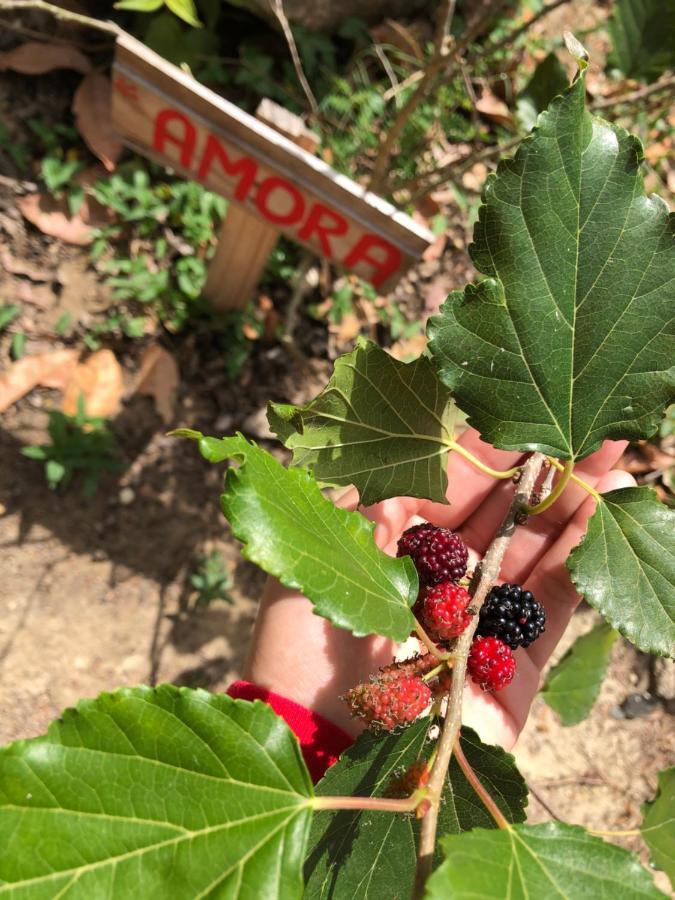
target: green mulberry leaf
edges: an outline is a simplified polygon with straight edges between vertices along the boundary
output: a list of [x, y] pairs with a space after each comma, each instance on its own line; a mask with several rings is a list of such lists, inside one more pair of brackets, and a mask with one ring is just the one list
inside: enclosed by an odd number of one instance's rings
[[122, 690], [80, 703], [51, 725], [46, 736], [9, 745], [0, 754], [0, 895], [35, 900], [63, 897], [86, 900], [98, 897], [191, 900], [199, 896], [238, 898], [262, 897], [281, 900], [302, 897], [302, 865], [311, 816], [312, 785], [296, 740], [285, 723], [265, 703], [236, 701], [226, 696], [167, 685], [154, 689], [143, 687]]
[[586, 634], [579, 637], [565, 655], [549, 673], [545, 685], [542, 689], [542, 697], [547, 704], [559, 714], [563, 727], [579, 723], [588, 716], [599, 694], [609, 663], [612, 649], [619, 634], [609, 624], [602, 622]]
[[441, 384], [430, 360], [423, 356], [410, 363], [402, 363], [373, 343], [361, 339], [353, 351], [338, 358], [330, 381], [317, 397], [301, 408], [282, 404], [270, 404], [270, 426], [293, 453], [293, 464], [310, 468], [320, 482], [337, 485], [354, 484], [359, 491], [361, 502], [366, 505], [391, 497], [406, 496], [425, 498], [445, 503], [447, 484], [447, 456], [453, 444], [452, 415], [454, 409], [448, 389]]
[[665, 896], [655, 887], [650, 874], [639, 863], [636, 857], [623, 849], [592, 836], [579, 827], [556, 823], [541, 825], [517, 825], [507, 830], [486, 831], [482, 829], [441, 839], [446, 860], [428, 881], [425, 900], [472, 900], [479, 897], [500, 900], [521, 900], [528, 897], [549, 900], [597, 900], [610, 897], [625, 900], [657, 900]]
[[641, 833], [644, 840], [649, 847], [651, 858], [655, 865], [667, 874], [671, 882], [675, 887], [675, 766], [658, 773], [658, 790], [655, 799], [649, 803], [643, 805], [643, 822], [641, 828]]
[[[318, 811], [313, 821], [305, 872], [307, 881], [306, 898], [364, 898], [410, 898], [413, 883], [419, 823], [414, 816], [370, 811], [341, 811], [329, 813]], [[340, 758], [316, 787], [317, 795], [383, 795], [393, 775], [421, 757], [429, 758], [434, 743], [427, 740], [430, 720], [425, 718], [399, 734], [381, 737], [366, 733]], [[483, 744], [471, 729], [462, 730], [462, 747], [468, 761], [510, 822], [524, 821], [527, 789], [511, 755], [498, 747]], [[454, 833], [478, 827], [496, 826], [453, 758], [440, 809], [439, 833]]]
[[674, 222], [663, 199], [644, 194], [640, 165], [643, 157], [640, 142], [618, 127], [591, 115], [585, 107], [585, 79], [581, 72], [569, 89], [540, 116], [531, 135], [523, 141], [514, 159], [504, 160], [486, 182], [470, 255], [486, 279], [451, 295], [429, 326], [430, 349], [442, 377], [471, 423], [489, 443], [504, 449], [539, 450], [563, 458], [582, 458], [596, 450], [605, 438], [642, 438], [654, 433], [675, 386], [673, 359], [673, 283], [675, 279]]
[[240, 435], [221, 439], [202, 436], [200, 432], [182, 428], [172, 434], [199, 440], [201, 454], [212, 463], [234, 458], [242, 464], [227, 471], [221, 506], [235, 536], [244, 544], [243, 555], [289, 587], [298, 589], [313, 602], [316, 613], [358, 636], [377, 634], [402, 642], [415, 627], [410, 608], [417, 598], [418, 580], [411, 558], [394, 559], [378, 549], [373, 537], [374, 525], [361, 514], [341, 509], [323, 497], [316, 482], [306, 469], [286, 469], [270, 455]]
[[610, 65], [615, 65], [628, 77], [654, 80], [667, 70], [675, 67], [675, 0], [617, 0], [613, 14], [609, 21], [609, 30], [612, 41], [613, 51], [610, 57]]
[[641, 650], [662, 655], [675, 655], [675, 512], [659, 502], [654, 492], [645, 487], [619, 489], [601, 495], [595, 512], [589, 521], [586, 535], [580, 544], [573, 550], [566, 563], [576, 588], [611, 624]]

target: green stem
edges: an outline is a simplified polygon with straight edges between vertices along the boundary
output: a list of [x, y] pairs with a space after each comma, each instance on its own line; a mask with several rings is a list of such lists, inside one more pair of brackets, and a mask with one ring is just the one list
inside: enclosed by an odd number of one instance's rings
[[[601, 499], [601, 494], [597, 491], [585, 481], [573, 473], [571, 476], [571, 480], [590, 494], [599, 502]], [[551, 457], [547, 457], [550, 464], [561, 472], [564, 472], [565, 468], [559, 461]]]
[[454, 440], [450, 440], [446, 445], [451, 450], [456, 452], [467, 460], [478, 469], [482, 472], [496, 479], [510, 479], [520, 471], [520, 465], [507, 470], [497, 470], [490, 467], [483, 463], [475, 456]]
[[628, 830], [599, 830], [588, 828], [587, 831], [595, 836], [608, 837], [624, 837], [641, 836], [642, 832], [638, 829]]
[[493, 799], [482, 784], [464, 754], [460, 742], [459, 737], [455, 743], [454, 752], [454, 756], [468, 781], [497, 825], [501, 829], [510, 829], [510, 824], [502, 813]]
[[426, 632], [420, 622], [416, 620], [416, 629], [417, 637], [438, 660], [444, 661], [452, 657], [449, 652], [440, 651], [437, 646]]
[[571, 459], [566, 462], [559, 478], [550, 494], [546, 498], [536, 505], [532, 506], [526, 504], [523, 508], [524, 512], [529, 515], [536, 515], [542, 513], [553, 505], [561, 495], [571, 478], [573, 473], [574, 459]]
[[446, 662], [441, 662], [441, 663], [423, 676], [422, 679], [425, 682], [429, 681], [436, 677], [446, 666]]
[[426, 788], [421, 788], [413, 793], [410, 798], [398, 799], [378, 797], [330, 796], [315, 796], [311, 801], [310, 805], [316, 810], [334, 810], [338, 809], [353, 810], [371, 810], [398, 813], [406, 813], [413, 812], [425, 796], [427, 792]]

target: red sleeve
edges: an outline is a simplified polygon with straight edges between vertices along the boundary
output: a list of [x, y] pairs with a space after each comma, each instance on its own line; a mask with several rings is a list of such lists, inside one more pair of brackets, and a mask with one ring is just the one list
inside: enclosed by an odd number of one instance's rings
[[227, 689], [227, 694], [235, 699], [241, 699], [250, 701], [258, 699], [268, 703], [277, 714], [282, 717], [298, 738], [303, 755], [314, 784], [323, 776], [325, 772], [353, 742], [353, 738], [340, 728], [319, 714], [280, 695], [247, 681], [236, 681]]

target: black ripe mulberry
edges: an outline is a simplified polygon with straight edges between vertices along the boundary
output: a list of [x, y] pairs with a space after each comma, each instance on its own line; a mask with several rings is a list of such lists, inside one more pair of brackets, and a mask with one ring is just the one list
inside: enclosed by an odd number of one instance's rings
[[479, 621], [476, 634], [483, 636], [493, 636], [500, 639], [511, 648], [527, 647], [544, 632], [546, 619], [544, 608], [534, 597], [532, 593], [515, 584], [506, 583], [492, 588], [480, 610]]

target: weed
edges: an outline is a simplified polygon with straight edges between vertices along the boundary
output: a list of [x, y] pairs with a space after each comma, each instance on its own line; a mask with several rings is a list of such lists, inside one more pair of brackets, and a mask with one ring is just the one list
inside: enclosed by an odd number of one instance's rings
[[84, 398], [80, 396], [76, 414], [72, 417], [58, 410], [50, 411], [48, 429], [49, 443], [22, 448], [22, 454], [31, 459], [44, 461], [46, 478], [50, 488], [67, 487], [76, 471], [83, 475], [82, 487], [84, 496], [89, 498], [95, 495], [101, 475], [107, 471], [119, 471], [125, 467], [118, 455], [112, 434], [107, 427], [103, 418], [86, 416]]
[[199, 557], [197, 569], [190, 577], [190, 583], [196, 592], [194, 603], [196, 607], [205, 607], [215, 600], [222, 600], [229, 603], [233, 602], [228, 592], [232, 585], [231, 575], [220, 552], [216, 550], [209, 554]]

